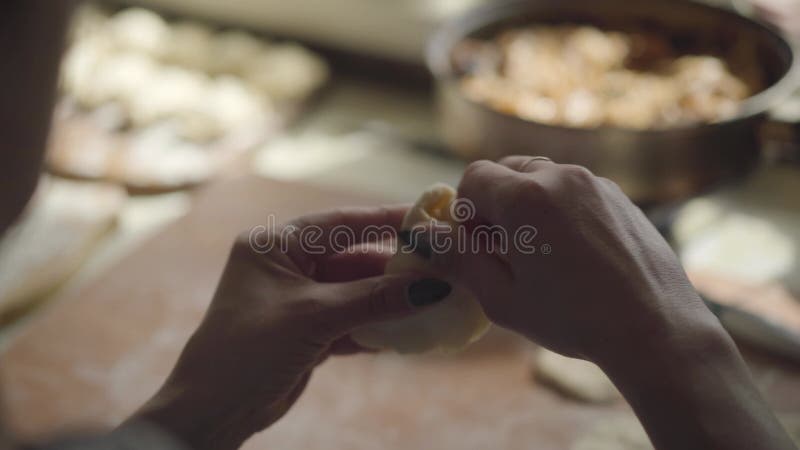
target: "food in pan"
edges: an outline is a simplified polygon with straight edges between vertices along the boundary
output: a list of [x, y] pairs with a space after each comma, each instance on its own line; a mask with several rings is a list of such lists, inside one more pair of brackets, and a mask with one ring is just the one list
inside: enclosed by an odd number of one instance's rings
[[711, 54], [690, 54], [682, 52], [665, 37], [649, 32], [604, 31], [591, 26], [565, 25], [537, 25], [507, 30], [491, 40], [468, 39], [459, 44], [453, 54], [453, 62], [462, 75], [460, 86], [466, 97], [501, 112], [544, 124], [581, 128], [614, 127], [633, 129], [659, 129], [726, 120], [738, 112], [741, 102], [759, 89], [757, 80], [745, 80], [733, 74], [728, 62]]
[[[353, 339], [366, 348], [394, 350], [401, 353], [419, 353], [431, 350], [453, 351], [460, 350], [481, 337], [489, 327], [490, 323], [476, 299], [464, 288], [454, 285], [451, 294], [442, 301], [415, 315], [397, 320], [366, 326], [355, 330], [352, 335]], [[457, 224], [450, 211], [456, 195], [455, 190], [448, 185], [436, 184], [427, 190], [409, 211], [404, 219], [402, 226], [403, 231], [434, 222]], [[406, 251], [398, 251], [388, 263], [385, 273], [402, 273], [407, 272], [428, 273], [435, 277], [446, 278], [446, 274], [440, 273], [426, 260], [414, 253]]]

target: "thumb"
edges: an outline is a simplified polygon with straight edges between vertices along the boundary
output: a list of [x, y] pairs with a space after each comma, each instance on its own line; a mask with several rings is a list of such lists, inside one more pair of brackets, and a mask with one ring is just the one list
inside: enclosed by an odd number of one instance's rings
[[326, 312], [335, 328], [345, 333], [361, 325], [403, 317], [420, 311], [426, 307], [444, 300], [452, 291], [451, 285], [445, 281], [433, 278], [422, 278], [417, 274], [392, 274], [342, 283], [331, 283], [326, 287], [323, 302], [326, 307]]

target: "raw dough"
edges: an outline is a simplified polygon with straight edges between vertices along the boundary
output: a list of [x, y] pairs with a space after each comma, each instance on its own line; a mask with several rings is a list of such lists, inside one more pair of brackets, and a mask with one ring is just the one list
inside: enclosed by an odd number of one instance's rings
[[210, 64], [209, 60], [214, 39], [213, 30], [209, 27], [203, 24], [196, 22], [179, 22], [171, 25], [172, 28], [170, 41], [165, 52], [165, 59], [167, 63], [174, 64], [196, 70], [205, 70]]
[[277, 101], [290, 102], [300, 101], [307, 97], [324, 83], [328, 77], [328, 68], [324, 61], [310, 51], [299, 45], [290, 43], [270, 46], [261, 56], [250, 61], [244, 69], [244, 78], [264, 95]]
[[219, 74], [232, 74], [241, 75], [246, 71], [246, 67], [253, 61], [261, 57], [266, 50], [268, 45], [266, 41], [249, 33], [238, 31], [226, 31], [217, 34], [211, 43], [209, 63], [207, 70], [212, 73]]
[[116, 157], [110, 172], [110, 178], [120, 181], [133, 190], [148, 192], [172, 190], [200, 184], [208, 180], [214, 173], [214, 164], [209, 153], [200, 146], [181, 140], [171, 124], [166, 123], [161, 125], [144, 128], [131, 137], [127, 147]]
[[118, 48], [141, 53], [145, 55], [159, 56], [170, 42], [171, 36], [169, 27], [162, 17], [152, 11], [140, 8], [130, 8], [115, 14], [108, 23], [109, 31], [109, 36]]
[[583, 360], [565, 357], [553, 352], [541, 348], [536, 357], [536, 377], [540, 382], [553, 388], [565, 395], [580, 401], [594, 403], [601, 403], [610, 402], [621, 398], [621, 395], [602, 370], [594, 364]]
[[95, 87], [99, 68], [108, 58], [111, 51], [111, 43], [100, 36], [88, 36], [73, 44], [64, 54], [61, 70], [61, 87], [64, 92], [68, 93], [78, 101], [82, 106], [95, 107], [109, 100], [101, 96], [106, 94]]
[[[301, 105], [328, 77], [328, 67], [321, 58], [297, 44], [272, 44], [257, 35], [237, 30], [221, 31], [196, 21], [169, 22], [154, 12], [139, 8], [128, 8], [111, 14], [90, 6], [80, 8], [70, 37], [72, 41], [65, 55], [61, 76], [62, 104], [73, 105], [67, 114], [58, 117], [48, 159], [48, 168], [63, 176], [120, 182], [136, 192], [162, 192], [201, 184], [224, 169], [243, 153], [285, 125]], [[107, 110], [113, 111], [111, 124], [105, 120]], [[97, 130], [95, 114], [104, 119]]]
[[82, 264], [94, 248], [112, 227], [127, 198], [125, 190], [112, 184], [78, 182], [44, 177], [23, 218], [0, 239], [0, 317], [3, 321], [49, 293], [70, 277]]
[[789, 275], [796, 263], [797, 253], [793, 237], [782, 230], [779, 222], [770, 217], [766, 218], [756, 212], [745, 212], [733, 211], [716, 201], [708, 199], [697, 199], [688, 203], [677, 216], [674, 227], [674, 238], [680, 249], [681, 261], [688, 272], [706, 272], [744, 282], [761, 283], [777, 280]]
[[148, 83], [130, 91], [130, 96], [126, 99], [132, 124], [137, 128], [141, 128], [162, 121], [174, 118], [178, 115], [197, 108], [197, 104], [207, 95], [207, 89], [210, 83], [210, 79], [202, 73], [177, 67], [166, 67], [160, 67]]
[[[443, 301], [419, 314], [398, 320], [363, 327], [352, 333], [353, 339], [362, 346], [375, 349], [388, 349], [403, 353], [418, 353], [436, 349], [444, 351], [453, 351], [460, 350], [478, 339], [488, 330], [490, 323], [476, 299], [465, 289], [454, 284], [453, 292]], [[452, 188], [443, 184], [437, 184], [427, 190], [407, 214], [402, 225], [403, 230], [409, 230], [416, 226], [435, 220], [441, 222], [454, 223], [450, 214], [450, 208], [456, 194]], [[391, 259], [386, 269], [386, 273], [399, 273], [411, 271], [426, 272], [436, 277], [447, 278], [445, 274], [438, 272], [430, 266], [428, 262], [418, 255], [400, 251]]]

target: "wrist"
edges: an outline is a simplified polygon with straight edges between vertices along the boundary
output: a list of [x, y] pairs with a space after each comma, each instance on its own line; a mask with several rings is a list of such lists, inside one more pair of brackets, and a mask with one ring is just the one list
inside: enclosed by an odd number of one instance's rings
[[[656, 448], [760, 448], [764, 442], [773, 442], [772, 448], [787, 448], [785, 436], [756, 389], [749, 371], [734, 344], [714, 316], [683, 326], [667, 339], [643, 342], [626, 348], [626, 354], [603, 360], [599, 364], [621, 392], [638, 416]], [[741, 432], [731, 432], [732, 428]]]
[[627, 318], [616, 325], [616, 332], [610, 332], [609, 339], [592, 349], [592, 360], [607, 371], [614, 372], [618, 368], [627, 372], [633, 369], [648, 371], [660, 365], [668, 364], [672, 367], [692, 366], [713, 357], [738, 353], [730, 337], [714, 314], [707, 308], [698, 294], [687, 282], [687, 286], [678, 286], [673, 289], [644, 290], [643, 296], [628, 299], [629, 310], [636, 311]]
[[623, 345], [605, 352], [594, 361], [609, 374], [619, 374], [619, 378], [634, 378], [656, 374], [668, 367], [670, 372], [691, 371], [697, 366], [708, 367], [712, 365], [725, 364], [740, 357], [733, 341], [714, 315], [705, 310], [699, 310], [691, 317], [671, 321], [652, 326], [649, 331], [629, 340]]
[[254, 432], [241, 418], [239, 413], [228, 405], [220, 404], [207, 397], [203, 391], [196, 392], [191, 390], [168, 385], [164, 387], [139, 410], [126, 424], [143, 421], [153, 424], [195, 450], [211, 449], [220, 450], [238, 449]]

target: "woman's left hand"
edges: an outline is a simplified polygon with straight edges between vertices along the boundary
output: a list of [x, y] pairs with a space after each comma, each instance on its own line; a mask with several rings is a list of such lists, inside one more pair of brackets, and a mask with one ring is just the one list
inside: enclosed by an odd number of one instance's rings
[[[234, 245], [226, 268], [205, 318], [186, 346], [175, 368], [163, 387], [130, 421], [147, 420], [170, 432], [195, 449], [236, 449], [253, 434], [266, 428], [285, 414], [303, 391], [314, 367], [331, 355], [355, 353], [363, 350], [349, 339], [349, 332], [359, 326], [410, 314], [446, 296], [449, 286], [443, 281], [422, 278], [419, 274], [381, 275], [392, 250], [389, 244], [369, 245], [363, 242], [369, 230], [396, 233], [407, 208], [345, 209], [301, 218], [277, 230], [256, 229], [240, 237]], [[339, 247], [343, 231], [353, 238], [346, 243], [360, 245], [355, 251], [342, 252]]]

